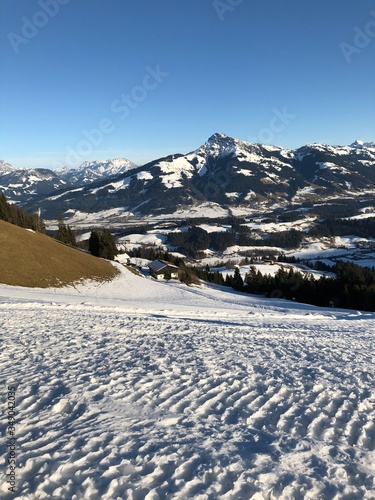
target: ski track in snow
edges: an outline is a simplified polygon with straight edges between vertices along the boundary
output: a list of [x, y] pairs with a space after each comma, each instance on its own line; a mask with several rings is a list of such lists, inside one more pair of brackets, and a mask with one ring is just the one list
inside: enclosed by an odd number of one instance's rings
[[[244, 301], [240, 296], [238, 310], [232, 305], [232, 312], [220, 313], [221, 301], [214, 310], [202, 307], [199, 314], [189, 319], [190, 311], [167, 311], [127, 310], [108, 304], [104, 306], [67, 300], [63, 303], [11, 298], [0, 300], [0, 322], [2, 335], [1, 370], [3, 385], [1, 405], [5, 407], [6, 385], [17, 384], [16, 436], [17, 440], [17, 495], [9, 496], [5, 481], [0, 486], [0, 496], [5, 499], [168, 499], [348, 499], [375, 498], [375, 456], [374, 317], [354, 313], [317, 314], [318, 308], [310, 308], [313, 319], [275, 307], [260, 318], [258, 305], [240, 308]], [[190, 290], [192, 298], [210, 297], [210, 291]], [[0, 467], [5, 470], [7, 454], [2, 452]], [[184, 288], [175, 287], [173, 294], [184, 296]], [[4, 446], [5, 423], [2, 419], [2, 451]], [[212, 292], [214, 302], [223, 299]]]

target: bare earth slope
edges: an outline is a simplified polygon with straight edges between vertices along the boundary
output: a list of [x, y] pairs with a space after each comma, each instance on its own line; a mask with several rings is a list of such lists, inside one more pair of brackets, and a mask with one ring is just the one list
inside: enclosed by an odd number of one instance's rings
[[69, 247], [43, 234], [24, 229], [0, 220], [0, 283], [17, 286], [38, 287], [62, 286], [86, 279], [109, 280], [117, 274], [117, 270], [110, 263]]

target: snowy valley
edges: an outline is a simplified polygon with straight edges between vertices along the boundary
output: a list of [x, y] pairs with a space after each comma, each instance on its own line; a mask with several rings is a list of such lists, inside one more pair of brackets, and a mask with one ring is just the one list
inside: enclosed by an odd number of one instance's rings
[[[0, 161], [0, 189], [15, 206], [0, 196], [0, 307], [2, 404], [9, 414], [2, 422], [0, 466], [6, 472], [0, 485], [1, 499], [163, 500], [375, 499], [375, 404], [374, 313], [375, 219], [375, 144], [357, 141], [349, 146], [308, 145], [293, 151], [274, 146], [247, 143], [216, 133], [202, 146], [188, 154], [171, 155], [140, 167], [125, 159], [88, 162], [75, 171], [20, 170]], [[119, 254], [109, 261], [88, 255], [94, 232], [98, 243], [106, 230]], [[154, 259], [172, 259], [180, 279], [153, 279], [148, 265]], [[307, 290], [314, 290], [320, 306], [310, 305]], [[337, 292], [320, 293], [317, 282], [328, 289], [334, 281]], [[275, 287], [272, 280], [283, 274], [284, 282]], [[357, 302], [342, 301], [340, 293], [348, 299], [355, 295]], [[27, 216], [22, 207], [38, 215]], [[235, 275], [243, 284], [236, 288]]]

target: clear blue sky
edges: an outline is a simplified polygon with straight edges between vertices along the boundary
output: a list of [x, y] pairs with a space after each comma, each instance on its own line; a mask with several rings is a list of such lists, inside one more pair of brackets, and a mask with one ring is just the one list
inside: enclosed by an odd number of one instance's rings
[[[314, 142], [347, 144], [359, 139], [375, 141], [375, 2], [371, 0], [316, 0], [312, 2], [297, 0], [261, 0], [69, 0], [1, 0], [0, 158], [18, 167], [75, 167], [86, 160], [126, 157], [139, 164], [170, 153], [186, 153], [199, 146], [216, 131], [248, 141], [271, 143], [291, 148]], [[359, 38], [358, 29], [369, 32]]]

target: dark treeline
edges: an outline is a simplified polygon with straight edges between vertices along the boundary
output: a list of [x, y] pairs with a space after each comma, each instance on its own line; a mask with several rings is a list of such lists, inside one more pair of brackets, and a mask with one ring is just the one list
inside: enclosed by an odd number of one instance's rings
[[225, 281], [222, 274], [220, 272], [216, 271], [210, 271], [209, 266], [204, 267], [206, 268], [198, 267], [190, 267], [191, 272], [200, 279], [202, 280], [220, 285], [225, 285]]
[[171, 233], [168, 236], [168, 240], [171, 246], [177, 247], [181, 251], [189, 257], [196, 257], [197, 252], [201, 250], [206, 249], [210, 247], [210, 240], [209, 233], [202, 229], [198, 227], [193, 226], [186, 231], [181, 232]]
[[264, 238], [254, 237], [254, 232], [249, 228], [245, 226], [241, 226], [237, 232], [237, 244], [241, 246], [266, 246], [279, 247], [287, 249], [293, 249], [298, 247], [302, 241], [305, 235], [303, 232], [292, 229], [288, 231], [283, 231], [271, 233]]
[[245, 226], [238, 226], [230, 231], [216, 232], [209, 233], [201, 228], [194, 226], [183, 232], [173, 232], [168, 234], [168, 241], [170, 245], [176, 247], [188, 256], [194, 258], [198, 257], [200, 251], [209, 248], [220, 252], [231, 246], [237, 245], [246, 246], [268, 246], [281, 247], [287, 249], [297, 248], [304, 237], [304, 233], [294, 230], [280, 232], [271, 234], [266, 238], [257, 238], [252, 230]]
[[374, 237], [375, 233], [375, 217], [370, 217], [372, 218], [350, 220], [346, 219], [330, 218], [323, 221], [311, 229], [309, 233], [310, 236], [319, 237], [326, 237], [337, 236], [354, 235], [365, 238]]
[[150, 227], [146, 225], [136, 225], [121, 229], [121, 231], [119, 231], [117, 235], [118, 237], [122, 237], [136, 233], [137, 234], [146, 234]]
[[198, 252], [210, 248], [212, 248], [218, 251], [222, 251], [231, 246], [236, 244], [236, 236], [234, 232], [217, 232], [209, 233], [203, 229], [195, 226], [193, 226], [186, 231], [169, 233], [168, 238], [170, 245], [176, 247], [185, 254], [190, 257], [197, 257]]
[[24, 209], [20, 208], [15, 205], [8, 202], [4, 194], [0, 194], [0, 219], [18, 226], [40, 232], [45, 233], [45, 227], [43, 221], [37, 213], [31, 215], [27, 213]]
[[375, 311], [375, 269], [364, 268], [349, 262], [338, 261], [334, 267], [329, 269], [337, 274], [335, 278], [323, 277], [317, 280], [307, 273], [306, 274], [293, 270], [280, 269], [275, 276], [263, 275], [254, 268], [245, 276], [245, 280], [241, 283], [242, 279], [238, 272], [233, 276], [227, 276], [225, 284], [237, 290], [249, 293], [262, 294], [272, 298], [283, 298], [325, 307], [330, 306], [371, 311]]
[[[358, 211], [357, 203], [353, 200], [346, 199], [344, 200], [337, 200], [333, 203], [324, 204], [313, 204], [311, 207], [311, 213], [319, 216], [325, 218], [346, 217], [350, 217], [356, 215]], [[304, 203], [303, 205], [309, 205]]]
[[152, 261], [157, 259], [161, 259], [172, 263], [177, 266], [184, 262], [184, 259], [173, 255], [167, 251], [162, 250], [160, 247], [152, 246], [140, 246], [127, 251], [126, 253], [131, 257], [146, 259]]

